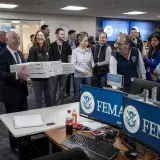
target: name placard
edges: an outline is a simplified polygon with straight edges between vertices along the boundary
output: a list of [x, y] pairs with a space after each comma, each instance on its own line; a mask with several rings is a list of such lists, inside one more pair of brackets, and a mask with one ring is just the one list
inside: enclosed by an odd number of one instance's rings
[[124, 87], [123, 86], [123, 76], [121, 75], [108, 73], [107, 76], [107, 84], [113, 86], [120, 88]]

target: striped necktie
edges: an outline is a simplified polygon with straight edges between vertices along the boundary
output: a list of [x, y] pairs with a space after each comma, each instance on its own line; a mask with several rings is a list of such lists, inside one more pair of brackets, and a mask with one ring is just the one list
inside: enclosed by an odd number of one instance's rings
[[14, 52], [16, 58], [17, 64], [20, 64], [20, 61], [19, 56], [17, 52]]

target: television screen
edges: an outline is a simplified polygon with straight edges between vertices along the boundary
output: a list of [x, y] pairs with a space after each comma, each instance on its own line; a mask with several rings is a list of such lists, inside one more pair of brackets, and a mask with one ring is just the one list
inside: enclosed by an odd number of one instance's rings
[[123, 33], [124, 33], [128, 34], [129, 32], [129, 21], [123, 21], [107, 20], [103, 20], [102, 23], [102, 29], [105, 30], [103, 31], [107, 33], [107, 38], [108, 36], [107, 40], [110, 41], [115, 41], [117, 38], [120, 32]]
[[147, 39], [155, 30], [154, 24], [153, 24], [150, 22], [141, 22], [133, 21], [131, 22], [130, 23], [130, 29], [133, 28], [134, 28], [138, 31], [136, 32], [140, 32], [142, 40], [145, 41], [147, 41]]

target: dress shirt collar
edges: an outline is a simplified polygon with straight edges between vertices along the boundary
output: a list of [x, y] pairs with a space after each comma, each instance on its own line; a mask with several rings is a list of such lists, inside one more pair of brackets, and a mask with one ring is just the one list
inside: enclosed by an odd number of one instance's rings
[[133, 39], [133, 41], [136, 45], [137, 43], [137, 38]]
[[17, 52], [17, 50], [15, 51], [12, 49], [7, 45], [7, 49], [9, 50], [12, 55], [14, 55], [15, 52]]

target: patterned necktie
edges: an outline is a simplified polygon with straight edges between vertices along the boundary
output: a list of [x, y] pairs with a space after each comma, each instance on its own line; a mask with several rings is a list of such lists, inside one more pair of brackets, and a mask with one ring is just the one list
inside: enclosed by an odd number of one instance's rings
[[19, 56], [17, 52], [14, 52], [16, 58], [17, 64], [20, 64], [20, 61]]

